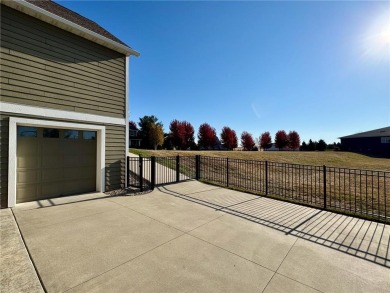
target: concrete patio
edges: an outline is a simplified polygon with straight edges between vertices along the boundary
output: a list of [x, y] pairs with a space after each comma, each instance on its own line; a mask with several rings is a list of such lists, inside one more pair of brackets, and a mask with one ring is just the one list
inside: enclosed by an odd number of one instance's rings
[[319, 292], [390, 292], [390, 226], [336, 214], [208, 185], [195, 181], [188, 182], [163, 186], [147, 194], [136, 196], [107, 196], [103, 194], [84, 195], [23, 204], [18, 205], [13, 211], [27, 247], [45, 289], [49, 292]]

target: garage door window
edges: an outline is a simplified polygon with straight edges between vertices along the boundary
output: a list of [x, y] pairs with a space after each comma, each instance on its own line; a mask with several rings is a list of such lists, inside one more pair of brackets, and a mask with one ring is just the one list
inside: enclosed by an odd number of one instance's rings
[[48, 128], [44, 128], [43, 131], [43, 137], [46, 138], [59, 138], [59, 129]]
[[65, 130], [64, 134], [64, 138], [67, 139], [78, 139], [79, 135], [79, 131], [75, 130]]
[[96, 132], [94, 131], [83, 131], [83, 139], [88, 140], [96, 140]]
[[17, 133], [18, 137], [37, 137], [37, 132], [38, 134], [37, 128], [33, 127], [25, 126], [18, 126], [17, 129]]

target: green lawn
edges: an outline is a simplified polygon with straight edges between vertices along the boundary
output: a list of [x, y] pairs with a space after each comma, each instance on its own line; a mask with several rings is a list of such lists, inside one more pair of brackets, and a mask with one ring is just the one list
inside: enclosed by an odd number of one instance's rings
[[335, 167], [377, 170], [383, 170], [390, 171], [390, 158], [375, 158], [359, 154], [348, 152], [333, 151], [317, 152], [281, 151], [265, 152], [255, 151], [251, 152], [241, 151], [181, 151], [159, 150], [156, 151], [152, 150], [130, 149], [130, 152], [143, 156], [174, 156], [178, 155], [183, 156], [191, 156], [198, 155], [218, 157], [226, 157], [238, 159], [265, 160], [276, 162], [312, 165], [323, 165]]

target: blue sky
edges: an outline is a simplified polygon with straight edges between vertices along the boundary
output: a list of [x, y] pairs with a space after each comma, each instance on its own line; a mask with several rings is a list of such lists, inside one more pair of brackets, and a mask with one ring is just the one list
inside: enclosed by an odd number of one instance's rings
[[304, 141], [324, 139], [329, 144], [341, 136], [382, 127], [390, 126], [390, 2], [323, 1], [288, 2], [227, 2], [211, 1], [193, 2], [77, 1], [57, 1], [61, 4], [97, 22], [140, 53], [140, 57], [130, 59], [130, 110], [131, 120], [138, 121], [139, 117], [146, 115], [156, 115], [163, 123], [166, 132], [172, 119], [191, 121], [196, 130], [204, 121], [216, 128], [218, 135], [225, 124], [235, 130], [239, 136], [244, 129], [257, 137], [264, 131], [270, 131], [273, 137], [277, 130], [296, 130]]

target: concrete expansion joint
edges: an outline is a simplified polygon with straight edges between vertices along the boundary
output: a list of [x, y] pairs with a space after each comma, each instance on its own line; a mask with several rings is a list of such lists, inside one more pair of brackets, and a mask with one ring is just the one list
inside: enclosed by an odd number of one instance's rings
[[[273, 275], [270, 279], [265, 287], [262, 292], [264, 292], [268, 286], [271, 282], [274, 277], [278, 272], [278, 271], [287, 257], [298, 240], [299, 239], [297, 236], [294, 242], [286, 254], [276, 270], [277, 271], [274, 271]], [[308, 286], [305, 284], [304, 284], [304, 285]], [[296, 281], [295, 279], [294, 281]]]
[[166, 244], [167, 244], [185, 235], [185, 233], [182, 234], [156, 246], [153, 248], [146, 251], [142, 253], [137, 256], [127, 260], [122, 263], [107, 270], [99, 274], [72, 287], [65, 290], [64, 292], [67, 292], [81, 285], [99, 277], [122, 266], [135, 260], [142, 256], [143, 256]]

